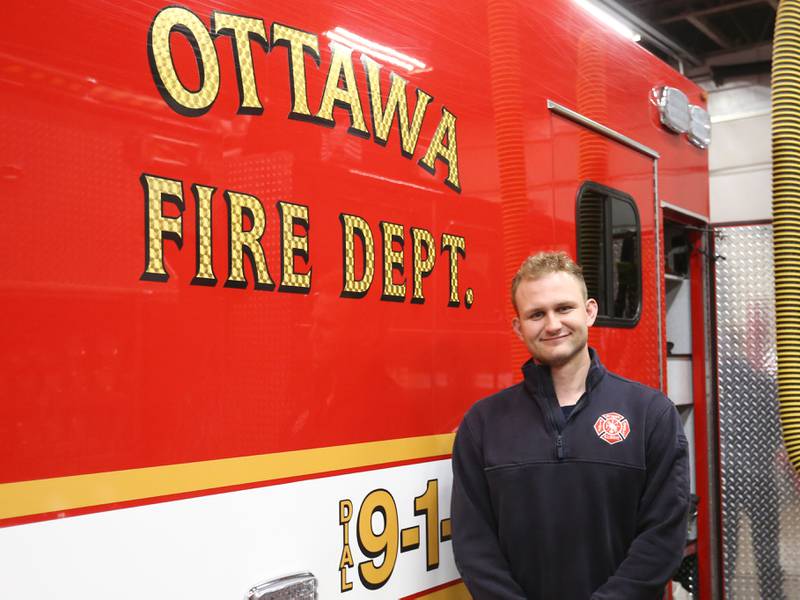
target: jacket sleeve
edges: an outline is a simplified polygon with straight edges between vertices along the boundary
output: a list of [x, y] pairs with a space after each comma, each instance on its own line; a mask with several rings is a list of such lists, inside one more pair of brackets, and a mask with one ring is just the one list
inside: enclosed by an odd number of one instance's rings
[[510, 568], [499, 544], [496, 527], [483, 467], [482, 454], [474, 440], [467, 424], [463, 422], [456, 436], [452, 461], [454, 474], [451, 511], [453, 548], [457, 567], [467, 588], [475, 600], [525, 600], [526, 596], [511, 574]]
[[591, 596], [591, 600], [655, 600], [661, 598], [665, 586], [680, 563], [685, 544], [689, 489], [687, 445], [678, 411], [671, 405], [656, 420], [654, 428], [650, 430], [646, 448], [646, 482], [637, 517], [637, 534], [630, 546], [627, 555], [614, 574]]

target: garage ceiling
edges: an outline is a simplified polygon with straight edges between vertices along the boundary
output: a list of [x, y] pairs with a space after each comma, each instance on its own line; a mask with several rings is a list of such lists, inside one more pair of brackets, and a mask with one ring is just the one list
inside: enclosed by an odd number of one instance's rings
[[629, 23], [642, 37], [640, 44], [696, 80], [712, 77], [718, 85], [730, 78], [769, 73], [771, 64], [772, 39], [778, 0], [596, 0], [597, 3]]

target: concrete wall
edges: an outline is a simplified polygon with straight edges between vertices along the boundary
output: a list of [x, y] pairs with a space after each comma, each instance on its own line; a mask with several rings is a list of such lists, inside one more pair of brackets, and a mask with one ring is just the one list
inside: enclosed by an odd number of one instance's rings
[[710, 185], [710, 210], [712, 223], [744, 222], [760, 221], [771, 219], [771, 167], [770, 92], [768, 76], [727, 83], [719, 88], [710, 82], [704, 85], [709, 95], [708, 104], [712, 122], [712, 141], [709, 151]]

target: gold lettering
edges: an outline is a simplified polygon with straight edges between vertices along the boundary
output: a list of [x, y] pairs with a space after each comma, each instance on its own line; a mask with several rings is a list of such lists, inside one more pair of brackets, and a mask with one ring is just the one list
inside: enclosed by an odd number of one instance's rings
[[[169, 276], [164, 267], [163, 240], [168, 239], [175, 242], [178, 248], [182, 248], [182, 215], [184, 206], [182, 182], [151, 175], [142, 174], [140, 181], [144, 189], [146, 218], [145, 237], [145, 269], [141, 277], [142, 280], [159, 281], [167, 281]], [[163, 202], [173, 203], [178, 209], [180, 214], [176, 217], [165, 217], [162, 212]]]
[[411, 124], [409, 125], [406, 91], [407, 81], [392, 72], [390, 74], [390, 88], [385, 106], [381, 104], [380, 65], [365, 55], [361, 55], [368, 84], [373, 130], [376, 142], [382, 145], [386, 145], [391, 126], [396, 113], [402, 154], [409, 158], [413, 156], [427, 107], [433, 97], [419, 89], [415, 90], [417, 99]]
[[263, 110], [258, 94], [250, 42], [252, 40], [260, 44], [266, 52], [269, 48], [263, 20], [244, 16], [215, 11], [212, 16], [212, 30], [215, 35], [224, 35], [232, 37], [232, 41], [240, 102], [238, 114], [261, 114]]
[[284, 46], [288, 48], [290, 88], [291, 92], [292, 108], [288, 117], [298, 119], [311, 119], [311, 113], [308, 106], [305, 67], [305, 54], [310, 55], [318, 67], [320, 63], [318, 37], [313, 34], [276, 23], [271, 25], [271, 46]]
[[[217, 97], [220, 81], [218, 59], [212, 38], [202, 21], [192, 12], [184, 8], [172, 6], [163, 9], [156, 15], [148, 33], [148, 54], [152, 75], [160, 94], [171, 108], [181, 114], [188, 116], [199, 116], [208, 111]], [[192, 45], [200, 76], [200, 89], [194, 90], [187, 89], [180, 80], [174, 66], [170, 43], [170, 35], [172, 31], [180, 32]]]
[[342, 553], [339, 568], [343, 571], [346, 567], [350, 567], [354, 566], [354, 561], [353, 561], [349, 545], [344, 545]]
[[342, 592], [352, 589], [352, 583], [347, 581], [347, 574], [346, 569], [355, 565], [351, 553], [349, 545], [349, 523], [353, 515], [353, 505], [351, 500], [347, 499], [342, 499], [339, 504], [339, 522], [343, 529], [343, 548], [339, 566], [341, 579], [341, 583], [340, 587]]
[[211, 201], [216, 188], [193, 184], [191, 189], [196, 201], [196, 262], [197, 268], [196, 273], [191, 283], [195, 285], [207, 285], [212, 286], [216, 284], [217, 279], [213, 271], [212, 254], [212, 208]]
[[[416, 228], [411, 228], [413, 244], [413, 278], [412, 303], [424, 303], [425, 300], [422, 287], [422, 282], [423, 278], [429, 276], [433, 269], [436, 257], [435, 248], [436, 244], [432, 235], [428, 230]], [[425, 258], [422, 257], [424, 251]]]
[[[374, 242], [371, 230], [367, 222], [362, 218], [354, 215], [340, 214], [339, 218], [342, 225], [343, 263], [343, 285], [341, 297], [358, 298], [365, 296], [371, 285], [374, 277], [375, 267]], [[360, 239], [363, 251], [362, 255], [363, 273], [362, 278], [358, 279], [355, 270], [355, 237]]]
[[[352, 517], [353, 511], [353, 505], [351, 500], [347, 499], [342, 499], [339, 504], [340, 511], [339, 516], [339, 524], [344, 525], [350, 521]], [[347, 534], [347, 528], [345, 528], [344, 544], [349, 544], [349, 537]]]
[[[365, 556], [373, 559], [362, 561], [358, 566], [359, 576], [363, 585], [370, 590], [375, 590], [386, 584], [390, 577], [396, 564], [399, 550], [399, 526], [397, 508], [394, 499], [386, 489], [376, 489], [369, 493], [362, 502], [357, 521], [357, 534], [359, 546]], [[382, 530], [376, 532], [373, 528], [373, 516], [376, 512], [381, 514], [383, 523]]]
[[[316, 118], [332, 125], [336, 123], [333, 118], [333, 110], [335, 106], [346, 108], [350, 116], [350, 126], [347, 132], [363, 137], [369, 137], [369, 132], [366, 127], [357, 87], [352, 61], [352, 50], [338, 44], [331, 43], [332, 57], [320, 106]], [[344, 83], [344, 88], [339, 87], [339, 83]]]
[[353, 584], [347, 580], [347, 572], [346, 570], [348, 566], [350, 567], [355, 566], [351, 555], [349, 546], [345, 546], [343, 550], [342, 557], [339, 565], [347, 565], [345, 566], [340, 566], [340, 591], [345, 592], [350, 590], [353, 588]]
[[[266, 227], [266, 218], [262, 204], [255, 196], [229, 191], [224, 193], [228, 209], [230, 245], [229, 252], [229, 274], [226, 283], [226, 287], [246, 287], [247, 281], [245, 277], [243, 264], [245, 253], [249, 257], [255, 276], [255, 289], [273, 289], [274, 284], [269, 274], [263, 248], [260, 242]], [[249, 230], [244, 230], [244, 217], [246, 213], [253, 225]]]
[[[444, 233], [442, 236], [442, 252], [448, 251], [449, 255], [450, 291], [448, 306], [457, 307], [460, 305], [458, 273], [458, 256], [466, 257], [465, 239], [462, 237]], [[469, 304], [473, 303], [470, 295]]]
[[[403, 249], [404, 244], [403, 227], [398, 224], [387, 222], [381, 222], [383, 247], [383, 289], [382, 300], [402, 302], [405, 298], [406, 287], [405, 280], [399, 284], [394, 284], [394, 271], [396, 270], [402, 275], [404, 270], [403, 261], [404, 254]], [[399, 243], [400, 250], [396, 251], [393, 247], [395, 241]]]
[[414, 507], [414, 516], [425, 515], [426, 527], [426, 561], [428, 570], [436, 569], [439, 565], [439, 550], [438, 527], [439, 521], [438, 514], [438, 480], [432, 479], [428, 481], [425, 493], [415, 498]]
[[[456, 129], [456, 117], [443, 106], [441, 119], [434, 134], [433, 138], [425, 154], [418, 164], [433, 175], [436, 171], [435, 160], [442, 160], [448, 167], [448, 174], [444, 183], [456, 191], [461, 192], [459, 180]], [[446, 136], [448, 145], [443, 144]]]
[[[302, 258], [307, 264], [309, 260], [309, 212], [307, 206], [282, 202], [278, 202], [280, 221], [282, 257], [281, 282], [278, 291], [284, 291], [308, 293], [311, 285], [311, 267], [304, 273], [296, 273], [294, 266], [296, 257]], [[295, 225], [302, 227], [305, 231], [303, 235], [294, 234]]]

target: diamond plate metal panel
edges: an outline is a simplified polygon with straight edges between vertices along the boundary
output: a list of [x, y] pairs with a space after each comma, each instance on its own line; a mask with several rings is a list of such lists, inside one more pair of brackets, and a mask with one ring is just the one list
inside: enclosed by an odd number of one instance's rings
[[797, 557], [800, 539], [800, 483], [785, 458], [780, 431], [777, 396], [777, 374], [772, 256], [772, 227], [763, 225], [723, 228], [716, 235], [716, 251], [725, 258], [716, 262], [716, 293], [718, 356], [719, 410], [724, 588], [726, 600], [776, 600], [800, 597], [800, 562]]

